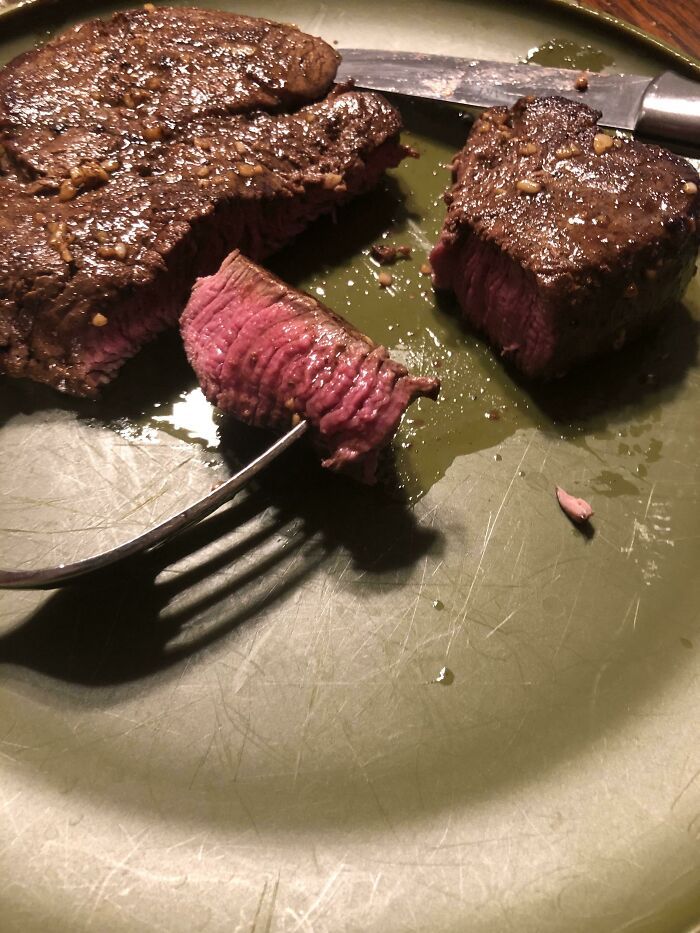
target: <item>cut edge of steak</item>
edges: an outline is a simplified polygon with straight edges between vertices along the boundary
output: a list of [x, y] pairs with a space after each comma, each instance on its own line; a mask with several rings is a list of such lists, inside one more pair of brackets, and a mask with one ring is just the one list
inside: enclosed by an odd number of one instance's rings
[[390, 359], [387, 349], [377, 345], [313, 297], [294, 289], [234, 250], [215, 275], [198, 280], [180, 322], [186, 353], [209, 402], [249, 425], [283, 431], [300, 419], [308, 421], [313, 441], [323, 455], [325, 468], [349, 472], [365, 482], [374, 483], [379, 451], [390, 442], [406, 409], [418, 396], [436, 397], [439, 389], [438, 379], [411, 376], [404, 366]]
[[[338, 54], [324, 42], [285, 25], [212, 11], [160, 8], [154, 12], [132, 11], [74, 28], [45, 47], [23, 55], [0, 73], [0, 137], [5, 153], [0, 162], [0, 372], [39, 380], [71, 394], [93, 396], [145, 342], [176, 322], [196, 277], [212, 273], [234, 246], [259, 259], [285, 244], [315, 219], [372, 187], [386, 168], [396, 166], [408, 151], [399, 143], [400, 117], [382, 96], [337, 85], [323, 98], [337, 67]], [[179, 92], [193, 87], [204, 103], [170, 112], [166, 106], [172, 95], [162, 80], [175, 70]], [[50, 87], [50, 68], [69, 72], [72, 61], [81, 80]], [[122, 97], [96, 105], [90, 95], [96, 87], [101, 95], [116, 80]], [[203, 27], [219, 37], [205, 49], [196, 37]], [[239, 101], [229, 69], [237, 67], [244, 87]], [[228, 96], [214, 93], [223, 70]], [[126, 33], [143, 42], [121, 47]], [[140, 86], [149, 90], [142, 100], [133, 94]], [[160, 83], [150, 84], [157, 64]], [[92, 55], [95, 77], [88, 67]]]
[[[117, 324], [106, 339], [96, 332], [89, 333], [83, 352], [84, 374], [81, 380], [98, 388], [111, 380], [125, 360], [133, 356], [141, 346], [166, 329], [176, 325], [190, 292], [193, 276], [206, 275], [234, 243], [239, 244], [246, 254], [261, 259], [275, 251], [303, 231], [314, 220], [373, 187], [386, 169], [396, 166], [403, 156], [403, 150], [397, 145], [385, 142], [369, 158], [360, 176], [349, 180], [346, 195], [331, 200], [326, 196], [308, 197], [302, 202], [287, 200], [275, 203], [272, 210], [267, 212], [263, 226], [257, 204], [221, 204], [213, 217], [208, 215], [198, 219], [192, 226], [192, 241], [179, 244], [157, 272], [150, 284], [141, 291], [138, 305], [129, 296], [122, 306], [113, 309]], [[193, 248], [206, 255], [197, 271], [190, 270], [185, 277], [180, 273]], [[67, 367], [66, 386], [74, 387]]]
[[697, 174], [690, 164], [658, 147], [608, 135], [596, 127], [600, 114], [583, 105], [561, 98], [523, 98], [511, 110], [501, 107], [486, 111], [474, 125], [466, 145], [453, 162], [454, 186], [446, 197], [448, 211], [439, 240], [430, 257], [435, 288], [454, 290], [466, 320], [528, 377], [551, 379], [590, 357], [619, 348], [661, 321], [663, 310], [682, 295], [693, 274], [699, 241], [700, 203]]

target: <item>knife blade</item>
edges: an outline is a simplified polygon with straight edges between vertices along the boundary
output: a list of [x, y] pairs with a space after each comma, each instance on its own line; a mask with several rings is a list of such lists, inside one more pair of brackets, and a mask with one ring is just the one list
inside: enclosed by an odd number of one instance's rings
[[[600, 74], [526, 64], [518, 64], [473, 60], [433, 54], [367, 49], [341, 49], [342, 60], [336, 81], [354, 80], [357, 85], [364, 88], [462, 104], [479, 109], [497, 105], [512, 106], [520, 97], [558, 95], [582, 102], [602, 112], [601, 124], [608, 127], [636, 132], [690, 146], [700, 146], [700, 84], [667, 71], [656, 78], [626, 74]], [[585, 92], [575, 88], [576, 79], [585, 74], [587, 85]]]

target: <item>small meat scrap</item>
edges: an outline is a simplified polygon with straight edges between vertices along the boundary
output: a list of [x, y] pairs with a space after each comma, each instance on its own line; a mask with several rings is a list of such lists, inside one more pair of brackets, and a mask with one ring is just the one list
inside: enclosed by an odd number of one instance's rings
[[572, 496], [559, 486], [556, 486], [556, 496], [559, 504], [564, 513], [574, 522], [579, 524], [588, 521], [594, 514], [592, 507], [586, 500]]
[[381, 265], [390, 265], [396, 262], [400, 258], [409, 258], [411, 254], [411, 248], [405, 245], [399, 246], [394, 246], [382, 244], [376, 244], [372, 246], [370, 251], [373, 258]]

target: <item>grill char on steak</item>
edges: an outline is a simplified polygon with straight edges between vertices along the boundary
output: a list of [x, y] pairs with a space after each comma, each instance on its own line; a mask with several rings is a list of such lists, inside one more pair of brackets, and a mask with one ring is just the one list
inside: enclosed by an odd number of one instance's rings
[[323, 465], [332, 469], [348, 469], [366, 482], [374, 481], [378, 451], [390, 441], [407, 406], [420, 395], [436, 397], [439, 386], [437, 379], [410, 376], [404, 367], [390, 359], [386, 348], [376, 345], [311, 296], [295, 290], [236, 251], [229, 256], [215, 275], [198, 280], [180, 322], [186, 352], [209, 401], [250, 425], [285, 430], [298, 417], [308, 420], [315, 442], [324, 454]]
[[175, 324], [197, 276], [213, 273], [234, 245], [259, 259], [289, 241], [313, 219], [372, 186], [386, 167], [397, 164], [406, 152], [399, 144], [400, 117], [381, 96], [332, 85], [339, 58], [331, 46], [290, 26], [232, 14], [187, 8], [153, 10], [134, 10], [78, 26], [40, 49], [18, 56], [0, 75], [0, 371], [41, 381], [74, 394], [92, 396], [141, 345], [164, 328]]
[[617, 348], [658, 321], [664, 308], [680, 297], [692, 275], [699, 242], [700, 203], [697, 174], [689, 163], [655, 146], [611, 138], [596, 128], [600, 114], [582, 104], [559, 98], [524, 98], [511, 109], [500, 107], [486, 111], [475, 124], [464, 149], [454, 158], [453, 169], [454, 186], [446, 197], [449, 206], [441, 236], [431, 255], [435, 287], [454, 290], [467, 320], [529, 377], [551, 377], [594, 355]]

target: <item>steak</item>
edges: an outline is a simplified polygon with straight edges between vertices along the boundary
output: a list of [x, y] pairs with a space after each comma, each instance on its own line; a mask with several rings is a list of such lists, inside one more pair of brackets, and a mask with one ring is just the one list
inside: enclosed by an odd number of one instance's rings
[[109, 21], [92, 20], [15, 59], [0, 76], [0, 372], [32, 378], [73, 394], [93, 396], [144, 343], [166, 327], [175, 325], [196, 277], [214, 272], [233, 246], [258, 259], [289, 241], [315, 218], [374, 185], [385, 168], [398, 164], [406, 151], [399, 143], [400, 117], [382, 96], [333, 85], [339, 56], [329, 45], [288, 25], [210, 10], [153, 8], [117, 13]]
[[347, 469], [368, 483], [374, 481], [378, 451], [390, 441], [407, 406], [418, 396], [436, 397], [440, 385], [436, 379], [410, 376], [405, 367], [390, 359], [386, 348], [378, 346], [308, 294], [296, 291], [234, 250], [215, 275], [198, 280], [180, 322], [186, 352], [209, 401], [249, 425], [284, 430], [301, 418], [308, 421], [316, 444], [324, 454], [323, 465], [334, 470]]
[[598, 130], [599, 113], [578, 102], [553, 97], [521, 99], [512, 109], [497, 107], [485, 112], [475, 124], [466, 145], [453, 162], [454, 187], [446, 196], [448, 210], [440, 238], [430, 256], [436, 288], [453, 289], [467, 320], [529, 377], [551, 377], [592, 356], [619, 347], [661, 320], [664, 308], [680, 297], [693, 274], [699, 241], [700, 199], [697, 174], [688, 162], [657, 147], [611, 136]]

